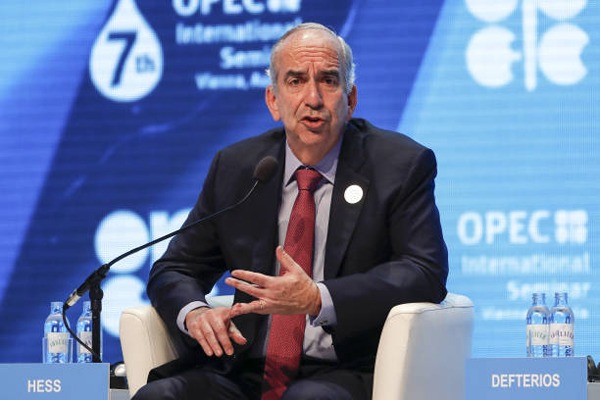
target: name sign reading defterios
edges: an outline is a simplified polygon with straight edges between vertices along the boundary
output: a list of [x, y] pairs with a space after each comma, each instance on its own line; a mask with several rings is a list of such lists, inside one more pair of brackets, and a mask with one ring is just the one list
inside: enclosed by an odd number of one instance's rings
[[582, 399], [587, 399], [587, 359], [582, 357], [571, 357], [567, 358], [476, 358], [467, 360], [466, 369], [466, 400], [503, 400], [507, 399], [514, 400]]
[[43, 364], [0, 364], [1, 396], [4, 399], [33, 400], [109, 400], [109, 364], [105, 363], [75, 364]]

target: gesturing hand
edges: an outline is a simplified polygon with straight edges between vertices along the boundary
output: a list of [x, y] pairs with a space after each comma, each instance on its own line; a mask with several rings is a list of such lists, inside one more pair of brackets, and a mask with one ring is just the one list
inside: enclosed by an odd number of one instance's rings
[[308, 314], [315, 317], [320, 312], [321, 304], [320, 292], [315, 283], [280, 245], [276, 250], [276, 256], [280, 264], [281, 271], [279, 276], [270, 276], [255, 272], [243, 270], [235, 270], [231, 272], [232, 277], [225, 279], [227, 284], [258, 299], [248, 303], [238, 303], [233, 306], [231, 312], [231, 318], [239, 315], [251, 313], [264, 314]]
[[227, 307], [219, 307], [212, 309], [208, 307], [202, 307], [191, 311], [186, 315], [185, 322], [188, 331], [191, 336], [198, 341], [206, 355], [210, 356], [215, 355], [219, 357], [224, 353], [228, 355], [233, 355], [234, 349], [231, 340], [240, 345], [246, 344], [246, 340], [231, 320], [231, 308]]

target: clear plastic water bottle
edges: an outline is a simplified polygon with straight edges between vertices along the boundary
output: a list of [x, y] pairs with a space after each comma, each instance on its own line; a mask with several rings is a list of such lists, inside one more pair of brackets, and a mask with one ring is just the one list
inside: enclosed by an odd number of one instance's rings
[[549, 334], [549, 310], [545, 303], [545, 293], [533, 293], [532, 298], [532, 305], [528, 310], [526, 318], [527, 330], [527, 341], [526, 345], [527, 353], [527, 357], [544, 357], [550, 355]]
[[67, 330], [62, 317], [63, 302], [51, 302], [51, 311], [46, 320], [44, 325], [43, 350], [43, 363], [51, 364], [58, 363], [71, 363], [72, 359], [72, 338]]
[[[83, 310], [78, 320], [76, 329], [77, 337], [85, 343], [88, 347], [92, 348], [92, 324], [91, 301], [84, 301], [83, 306]], [[78, 363], [92, 363], [93, 360], [91, 352], [78, 342], [77, 343], [77, 350], [76, 355]]]
[[550, 340], [553, 357], [574, 357], [574, 315], [572, 310], [568, 304], [568, 295], [564, 292], [557, 292], [555, 295], [555, 303], [550, 312]]

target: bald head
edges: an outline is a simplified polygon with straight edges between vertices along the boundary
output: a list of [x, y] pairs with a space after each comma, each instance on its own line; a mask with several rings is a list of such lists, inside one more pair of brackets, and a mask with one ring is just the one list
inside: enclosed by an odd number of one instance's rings
[[352, 51], [348, 44], [339, 36], [335, 32], [323, 25], [316, 23], [303, 23], [289, 30], [273, 45], [271, 53], [269, 69], [267, 70], [273, 86], [276, 91], [277, 87], [278, 67], [278, 62], [281, 52], [286, 50], [287, 45], [301, 37], [312, 33], [323, 36], [326, 41], [328, 36], [332, 40], [332, 45], [337, 48], [342, 76], [346, 93], [350, 93], [354, 85], [355, 77], [355, 68]]

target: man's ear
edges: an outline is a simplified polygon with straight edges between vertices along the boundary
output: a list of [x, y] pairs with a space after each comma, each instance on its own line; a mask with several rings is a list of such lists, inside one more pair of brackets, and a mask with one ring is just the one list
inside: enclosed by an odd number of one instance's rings
[[357, 105], [358, 98], [357, 95], [357, 88], [354, 84], [351, 90], [351, 91], [348, 95], [348, 103], [349, 109], [348, 114], [349, 112], [348, 118], [351, 118], [354, 111]]
[[272, 85], [268, 85], [265, 92], [265, 101], [268, 108], [272, 116], [275, 121], [280, 121], [280, 115], [277, 104], [277, 99], [276, 95], [275, 90]]

